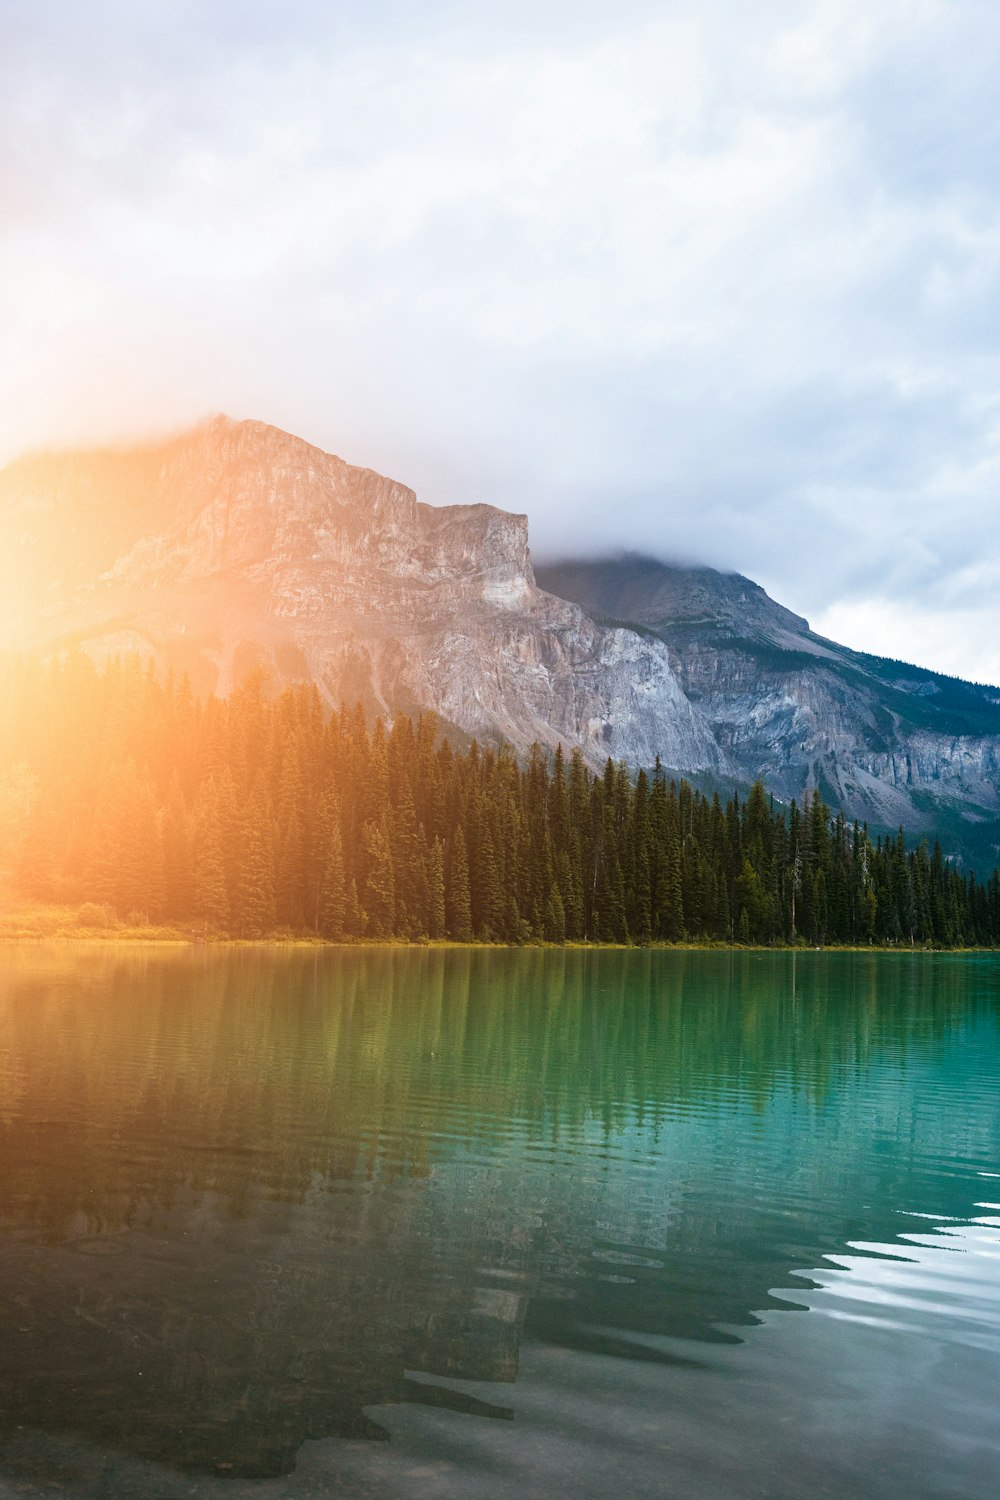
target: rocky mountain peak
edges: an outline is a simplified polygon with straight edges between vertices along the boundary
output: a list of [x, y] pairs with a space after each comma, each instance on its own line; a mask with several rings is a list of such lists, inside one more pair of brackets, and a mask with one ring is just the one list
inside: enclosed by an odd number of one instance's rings
[[537, 567], [540, 586], [579, 604], [597, 620], [640, 628], [664, 643], [685, 696], [707, 721], [734, 774], [746, 784], [759, 776], [778, 796], [801, 798], [806, 790], [819, 789], [832, 805], [878, 828], [905, 826], [912, 832], [941, 830], [947, 848], [966, 851], [988, 869], [1000, 853], [1000, 718], [995, 691], [847, 649], [812, 633], [806, 620], [775, 602], [756, 584], [740, 575], [623, 554], [608, 559], [574, 560]]
[[643, 554], [623, 552], [606, 558], [558, 560], [538, 568], [540, 585], [561, 597], [578, 600], [585, 596], [592, 611], [608, 618], [646, 626], [652, 629], [688, 628], [707, 629], [742, 638], [752, 637], [784, 642], [809, 630], [808, 621], [772, 600], [760, 585], [737, 573], [723, 572], [707, 566], [665, 562]]
[[[131, 449], [62, 455], [0, 475], [0, 544], [34, 563], [19, 630], [44, 647], [75, 639], [97, 656], [130, 650], [189, 673], [197, 690], [227, 692], [250, 670], [263, 668], [275, 684], [312, 679], [331, 704], [360, 701], [373, 712], [432, 709], [458, 730], [525, 749], [533, 742], [581, 747], [593, 765], [611, 755], [722, 769], [726, 758], [681, 691], [664, 647], [626, 630], [598, 627], [578, 606], [540, 591], [531, 566], [527, 517], [484, 504], [429, 506], [404, 485], [344, 461], [274, 427], [219, 416], [184, 434]], [[49, 542], [53, 534], [68, 540], [56, 559]]]
[[371, 714], [432, 709], [456, 731], [525, 750], [533, 743], [580, 748], [593, 766], [610, 756], [714, 779], [720, 789], [761, 776], [776, 794], [791, 797], [818, 786], [832, 803], [876, 826], [962, 826], [952, 846], [971, 848], [967, 827], [981, 830], [986, 856], [1000, 839], [1000, 716], [996, 693], [852, 652], [812, 634], [806, 621], [740, 575], [631, 554], [531, 567], [527, 517], [484, 504], [437, 507], [418, 501], [412, 489], [264, 423], [217, 416], [184, 433], [127, 448], [32, 456], [0, 472], [0, 555], [12, 560], [0, 620], [17, 644], [53, 649], [72, 641], [98, 657], [130, 651], [189, 675], [196, 691], [226, 693], [257, 668], [274, 684], [313, 681], [329, 705], [362, 703]]

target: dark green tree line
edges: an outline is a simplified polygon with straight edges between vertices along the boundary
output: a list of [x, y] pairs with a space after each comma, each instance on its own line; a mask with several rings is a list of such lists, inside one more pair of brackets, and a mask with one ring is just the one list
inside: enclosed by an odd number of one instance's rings
[[132, 658], [97, 667], [81, 654], [45, 664], [7, 663], [0, 684], [0, 767], [17, 794], [18, 821], [1, 856], [26, 892], [46, 900], [103, 902], [121, 913], [245, 937], [309, 930], [332, 940], [402, 937], [500, 941], [831, 943], [956, 946], [1000, 944], [1000, 873], [984, 881], [951, 867], [937, 846], [908, 846], [904, 830], [879, 838], [827, 808], [818, 792], [785, 809], [757, 782], [745, 800], [710, 798], [656, 767], [633, 776], [612, 760], [595, 776], [579, 756], [534, 749], [522, 763], [508, 749], [453, 749], [432, 716], [369, 725], [359, 707], [326, 713], [315, 687], [297, 687], [270, 699], [257, 679], [223, 699], [195, 700], [185, 682], [163, 681]]

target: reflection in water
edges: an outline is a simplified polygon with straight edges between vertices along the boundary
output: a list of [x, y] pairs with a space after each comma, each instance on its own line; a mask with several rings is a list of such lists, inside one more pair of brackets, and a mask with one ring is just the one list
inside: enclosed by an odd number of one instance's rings
[[[523, 1351], [543, 1366], [549, 1350], [596, 1372], [608, 1355], [700, 1383], [770, 1310], [804, 1305], [841, 1323], [886, 1319], [920, 1341], [936, 1318], [978, 1321], [980, 1345], [998, 1360], [995, 1233], [976, 1203], [1000, 1140], [996, 961], [911, 956], [369, 950], [326, 952], [64, 949], [7, 950], [0, 1012], [0, 1430], [42, 1429], [194, 1471], [260, 1476], [290, 1471], [305, 1438], [381, 1436], [394, 1402], [510, 1420]], [[927, 1233], [968, 1234], [978, 1215], [983, 1274], [977, 1311], [944, 1248], [905, 1310], [885, 1256], [922, 1242], [909, 1211], [928, 1213]]]

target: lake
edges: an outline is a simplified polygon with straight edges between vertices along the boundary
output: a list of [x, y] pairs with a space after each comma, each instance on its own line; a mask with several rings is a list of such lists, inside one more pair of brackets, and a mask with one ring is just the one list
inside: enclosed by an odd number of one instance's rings
[[1000, 958], [984, 955], [455, 950], [165, 949], [69, 945], [7, 946], [0, 955], [0, 1496], [40, 1493], [171, 1500], [184, 1496], [591, 1497], [990, 1497], [1000, 1489]]

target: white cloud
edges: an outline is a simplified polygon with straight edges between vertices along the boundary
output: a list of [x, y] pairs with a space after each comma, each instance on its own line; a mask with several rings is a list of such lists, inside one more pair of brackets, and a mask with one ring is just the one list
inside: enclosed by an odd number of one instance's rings
[[[944, 651], [938, 626], [899, 632], [928, 609], [971, 629], [972, 564], [995, 558], [1000, 394], [1000, 189], [995, 176], [1000, 16], [977, 1], [877, 0], [864, 8], [774, 0], [739, 9], [723, 0], [607, 7], [545, 3], [477, 16], [463, 5], [141, 7], [13, 4], [10, 43], [1, 60], [0, 459], [39, 441], [75, 441], [179, 423], [216, 408], [265, 418], [414, 483], [428, 501], [482, 498], [530, 510], [537, 547], [631, 545], [740, 567], [804, 613], [879, 632], [879, 649]], [[958, 644], [951, 669], [981, 673], [982, 651]]]
[[813, 622], [813, 628], [828, 638], [860, 650], [929, 667], [948, 674], [991, 684], [1000, 684], [1000, 611], [993, 602], [944, 610], [933, 606], [915, 609], [912, 603], [898, 604], [882, 598], [834, 605]]

